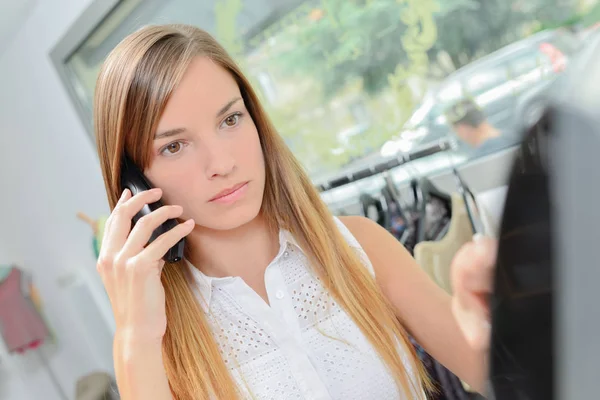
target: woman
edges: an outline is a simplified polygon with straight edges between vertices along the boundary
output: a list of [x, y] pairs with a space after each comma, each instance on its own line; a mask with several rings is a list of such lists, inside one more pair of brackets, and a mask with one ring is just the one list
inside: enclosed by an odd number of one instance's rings
[[[123, 399], [342, 399], [423, 399], [429, 383], [406, 336], [408, 330], [429, 353], [479, 390], [484, 382], [487, 310], [479, 295], [489, 285], [494, 245], [484, 239], [463, 249], [461, 268], [456, 268], [456, 292], [462, 294], [452, 299], [434, 285], [393, 237], [370, 220], [354, 217], [334, 220], [309, 179], [269, 121], [251, 85], [219, 44], [209, 34], [188, 25], [148, 26], [125, 38], [106, 59], [97, 81], [94, 116], [99, 156], [112, 213], [106, 224], [98, 268], [110, 298], [117, 324], [114, 342], [114, 358], [118, 383]], [[134, 195], [120, 187], [120, 162], [126, 153], [157, 189]], [[186, 237], [186, 259], [166, 266], [161, 256], [182, 237]], [[131, 219], [145, 204], [161, 199], [167, 205], [143, 218], [131, 229]], [[168, 218], [176, 218], [182, 223], [146, 246], [153, 230]]]

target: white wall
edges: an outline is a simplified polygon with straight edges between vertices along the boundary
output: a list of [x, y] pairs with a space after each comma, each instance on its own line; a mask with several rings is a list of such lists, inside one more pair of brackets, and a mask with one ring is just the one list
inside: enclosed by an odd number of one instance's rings
[[38, 0], [28, 0], [12, 1], [0, 1], [0, 54], [10, 42], [8, 39], [12, 36], [15, 31], [19, 29], [20, 23], [28, 14], [30, 10]]
[[[110, 337], [101, 331], [110, 332], [97, 310], [90, 309], [84, 316], [80, 310], [81, 302], [75, 294], [78, 285], [60, 285], [58, 280], [77, 272], [80, 279], [92, 280], [98, 290], [99, 281], [95, 275], [95, 259], [91, 248], [91, 230], [74, 216], [79, 209], [93, 216], [108, 212], [106, 197], [95, 150], [78, 117], [50, 61], [49, 52], [71, 24], [89, 4], [91, 0], [44, 0], [38, 2], [32, 13], [0, 55], [0, 264], [15, 262], [32, 273], [44, 300], [47, 316], [58, 339], [58, 349], [45, 349], [50, 363], [69, 399], [74, 398], [75, 381], [80, 376], [93, 370], [111, 368]], [[60, 398], [36, 360], [29, 357], [8, 356], [0, 351], [0, 400], [51, 400]], [[99, 324], [90, 330], [90, 320]]]
[[[108, 213], [108, 206], [95, 150], [79, 119], [50, 61], [49, 53], [58, 40], [92, 0], [43, 0], [38, 2], [31, 15], [0, 55], [0, 264], [14, 262], [31, 271], [43, 297], [48, 318], [58, 339], [58, 347], [47, 352], [52, 368], [69, 399], [73, 399], [75, 382], [80, 376], [95, 369], [111, 369], [110, 331], [99, 312], [90, 308], [82, 315], [81, 304], [84, 294], [76, 284], [66, 287], [58, 282], [78, 271], [81, 280], [93, 282], [97, 295], [101, 290], [95, 272], [95, 262], [91, 247], [91, 231], [74, 216], [80, 210], [94, 216]], [[48, 400], [61, 399], [34, 357], [7, 356], [0, 347], [0, 400]]]

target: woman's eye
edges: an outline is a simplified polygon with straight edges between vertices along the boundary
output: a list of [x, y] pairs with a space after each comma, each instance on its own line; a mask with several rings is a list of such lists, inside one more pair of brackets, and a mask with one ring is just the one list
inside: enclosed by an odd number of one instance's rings
[[173, 142], [164, 147], [161, 151], [161, 154], [168, 156], [178, 154], [182, 148], [183, 147], [181, 142]]
[[237, 125], [241, 116], [241, 113], [236, 113], [229, 116], [223, 121], [222, 126], [223, 127], [233, 127]]

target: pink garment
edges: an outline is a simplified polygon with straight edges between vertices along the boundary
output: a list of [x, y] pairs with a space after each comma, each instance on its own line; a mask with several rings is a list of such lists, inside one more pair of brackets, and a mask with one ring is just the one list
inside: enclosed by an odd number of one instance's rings
[[4, 340], [9, 352], [16, 352], [21, 353], [29, 349], [37, 348], [49, 335], [49, 331], [44, 322], [27, 293], [23, 292], [25, 277], [19, 269], [13, 268], [10, 273], [0, 285], [0, 333]]

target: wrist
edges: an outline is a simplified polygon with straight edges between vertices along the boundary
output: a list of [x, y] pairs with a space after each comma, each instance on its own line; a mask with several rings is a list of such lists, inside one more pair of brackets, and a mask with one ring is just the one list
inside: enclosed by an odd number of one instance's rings
[[135, 335], [123, 332], [119, 332], [114, 339], [114, 357], [116, 377], [119, 389], [123, 394], [122, 399], [146, 399], [151, 398], [172, 399], [164, 366], [162, 348], [162, 340], [142, 335]]
[[116, 332], [114, 339], [114, 346], [117, 353], [116, 356], [124, 360], [128, 360], [139, 355], [162, 354], [162, 338], [148, 336], [129, 330], [121, 330]]
[[114, 337], [115, 341], [131, 346], [158, 347], [162, 346], [163, 337], [154, 334], [150, 334], [146, 332], [142, 329], [132, 328], [117, 328], [117, 330]]

